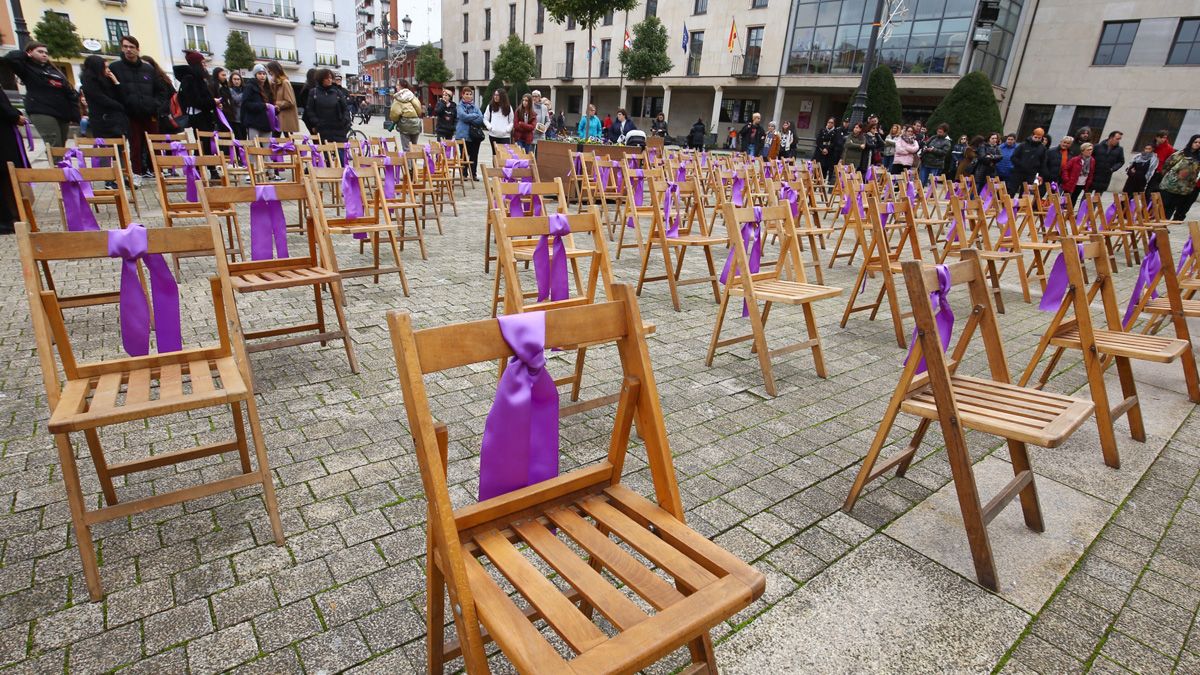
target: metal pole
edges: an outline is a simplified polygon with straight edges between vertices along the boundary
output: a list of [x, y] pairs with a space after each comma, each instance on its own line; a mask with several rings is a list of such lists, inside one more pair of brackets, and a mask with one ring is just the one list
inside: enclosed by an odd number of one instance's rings
[[385, 58], [383, 59], [384, 71], [384, 80], [385, 90], [384, 107], [388, 105], [388, 96], [390, 96], [390, 60], [391, 56], [389, 26], [389, 17], [385, 14], [382, 19], [381, 27], [380, 29], [384, 43], [385, 52]]
[[875, 14], [870, 37], [867, 54], [864, 62], [860, 84], [853, 101], [850, 120], [851, 124], [864, 122], [867, 103], [867, 91], [871, 65], [874, 61], [878, 37], [881, 26], [885, 0], [877, 0]]
[[16, 41], [18, 48], [23, 49], [30, 39], [30, 35], [26, 21], [23, 12], [20, 0], [9, 0], [14, 22]]

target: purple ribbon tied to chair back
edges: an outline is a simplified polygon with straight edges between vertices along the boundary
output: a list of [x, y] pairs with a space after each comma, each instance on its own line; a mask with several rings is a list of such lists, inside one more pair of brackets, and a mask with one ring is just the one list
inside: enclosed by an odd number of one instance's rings
[[269, 147], [272, 153], [271, 158], [271, 162], [280, 162], [284, 161], [284, 153], [294, 153], [296, 149], [294, 142], [290, 141], [281, 143], [277, 142], [270, 143]]
[[34, 143], [32, 131], [32, 123], [27, 120], [24, 126], [25, 143], [22, 143], [21, 133], [15, 126], [13, 129], [17, 144], [21, 154], [23, 163], [21, 168], [25, 168], [32, 167], [28, 157], [27, 151], [33, 151], [34, 147]]
[[780, 199], [789, 203], [791, 208], [792, 214], [794, 219], [799, 217], [799, 192], [786, 183], [781, 186], [779, 197]]
[[745, 179], [739, 175], [735, 175], [732, 185], [731, 192], [731, 201], [736, 207], [740, 207], [744, 206], [745, 200]]
[[64, 212], [66, 227], [68, 231], [100, 230], [95, 214], [91, 208], [88, 200], [94, 196], [93, 190], [90, 182], [83, 179], [79, 169], [64, 161], [58, 163], [58, 167], [63, 171], [64, 181], [60, 183], [60, 189]]
[[183, 159], [186, 184], [185, 199], [189, 202], [198, 202], [198, 183], [201, 178], [199, 169], [196, 165], [196, 158], [191, 155], [185, 155]]
[[432, 175], [436, 170], [436, 163], [431, 144], [428, 143], [423, 146], [423, 150], [426, 162], [426, 170], [427, 174]]
[[303, 142], [307, 147], [309, 151], [309, 156], [313, 166], [319, 168], [324, 168], [326, 165], [323, 155], [312, 140], [310, 135], [303, 135]]
[[[633, 190], [633, 202], [636, 207], [641, 207], [644, 205], [645, 189], [645, 172], [641, 169], [631, 169], [629, 174], [630, 178], [630, 182]], [[636, 228], [636, 223], [634, 215], [630, 214], [627, 218], [626, 228]]]
[[980, 194], [980, 197], [983, 209], [989, 208], [993, 200], [993, 194], [990, 182], [985, 184], [984, 188]]
[[676, 172], [676, 181], [681, 182], [685, 181], [687, 177], [687, 168], [685, 164], [680, 164]]
[[162, 254], [148, 254], [147, 231], [141, 224], [131, 223], [127, 228], [107, 230], [108, 256], [122, 259], [119, 305], [121, 334], [123, 347], [130, 356], [143, 356], [149, 353], [150, 307], [138, 273], [138, 260], [142, 260], [147, 267], [153, 301], [154, 323], [159, 354], [182, 350], [179, 291], [176, 282]]
[[1193, 240], [1189, 237], [1185, 243], [1180, 255], [1179, 261], [1176, 270], [1176, 274], [1179, 274], [1183, 270], [1189, 259], [1195, 255]]
[[874, 165], [870, 165], [867, 169], [865, 176], [865, 179], [868, 183], [874, 179]]
[[[764, 235], [762, 220], [762, 206], [753, 206], [754, 220], [742, 224], [741, 231], [743, 243], [747, 251], [749, 270], [741, 270], [741, 274], [753, 274], [760, 271], [763, 239]], [[731, 267], [735, 257], [735, 250], [732, 245], [720, 276], [721, 284], [727, 283]], [[748, 316], [748, 304], [744, 300], [742, 317]]]
[[175, 156], [182, 157], [189, 154], [186, 143], [179, 141], [170, 141], [169, 146], [170, 152]]
[[[566, 249], [563, 237], [570, 234], [568, 219], [565, 214], [556, 213], [549, 216], [549, 234], [541, 235], [532, 255], [537, 288], [537, 301], [542, 302], [548, 299], [552, 301], [565, 300], [569, 298], [569, 290]], [[550, 237], [554, 237], [553, 246], [553, 258], [550, 253]]]
[[[342, 173], [341, 188], [345, 209], [345, 218], [350, 219], [362, 218], [364, 214], [364, 206], [359, 177], [351, 165], [347, 165]], [[358, 232], [353, 235], [355, 239], [368, 239], [367, 232]]]
[[[1059, 308], [1065, 295], [1069, 282], [1066, 266], [1066, 260], [1060, 252], [1052, 266], [1051, 271], [1047, 279], [1047, 284], [1039, 305], [1039, 310], [1046, 312], [1056, 312]], [[1078, 255], [1082, 259], [1084, 252], [1082, 244], [1078, 246]]]
[[[101, 157], [97, 156], [91, 158], [90, 162], [91, 168], [107, 168], [111, 166], [111, 158], [107, 157]], [[108, 147], [103, 137], [98, 137], [94, 139], [93, 147], [98, 148]]]
[[575, 154], [573, 158], [573, 175], [579, 176], [583, 174], [582, 158], [580, 154]]
[[87, 161], [81, 148], [76, 147], [68, 148], [64, 153], [62, 159], [58, 164], [60, 166], [74, 166], [80, 168], [86, 168]]
[[[936, 312], [935, 322], [943, 354], [948, 347], [954, 329], [955, 317], [948, 296], [951, 286], [951, 273], [948, 265], [942, 264], [936, 266], [938, 278], [938, 288], [930, 293], [930, 302]], [[914, 328], [909, 350], [904, 363], [907, 365], [918, 338], [918, 329]], [[913, 373], [918, 374], [925, 372], [927, 368], [924, 354]]]
[[557, 476], [559, 472], [559, 401], [557, 387], [545, 367], [545, 313], [540, 311], [498, 316], [501, 335], [514, 353], [498, 383], [495, 400], [486, 419], [480, 455], [480, 475], [479, 500], [483, 501]]
[[681, 216], [683, 214], [677, 212], [676, 203], [679, 199], [679, 184], [675, 182], [668, 182], [664, 196], [664, 226], [666, 229], [665, 235], [669, 238], [674, 238], [678, 236], [679, 232]]
[[[543, 216], [542, 201], [540, 195], [532, 195], [532, 183], [522, 181], [517, 186], [518, 192], [507, 196], [506, 198], [509, 204], [509, 217]], [[527, 200], [531, 203], [531, 207], [527, 209], [525, 205]]]
[[1060, 231], [1057, 221], [1058, 209], [1058, 196], [1056, 194], [1050, 204], [1047, 208], [1044, 219], [1044, 225], [1047, 230], [1053, 228], [1056, 232]]
[[[1135, 309], [1141, 299], [1146, 288], [1152, 284], [1161, 270], [1162, 264], [1157, 245], [1157, 234], [1152, 234], [1147, 245], [1147, 250], [1139, 268], [1139, 272], [1122, 321], [1122, 327], [1128, 329]], [[1151, 293], [1151, 298], [1157, 298], [1159, 294], [1155, 288]]]
[[390, 199], [395, 199], [395, 188], [396, 184], [399, 179], [397, 175], [401, 167], [397, 164], [393, 163], [391, 156], [385, 155], [383, 158], [383, 176], [384, 180], [383, 191], [385, 198]]
[[[513, 182], [514, 169], [527, 169], [531, 166], [529, 160], [519, 159], [507, 159], [502, 170], [503, 182]], [[532, 182], [532, 175], [522, 177], [522, 182]]]
[[250, 204], [251, 260], [264, 260], [275, 259], [277, 250], [279, 258], [288, 258], [289, 254], [286, 239], [286, 223], [281, 202], [278, 198], [275, 185], [255, 186], [255, 201]]
[[917, 199], [917, 195], [915, 185], [911, 180], [907, 182], [906, 193], [908, 199], [910, 203], [915, 203]]
[[272, 104], [266, 104], [267, 115], [271, 130], [277, 132], [281, 130], [277, 112], [277, 107]]

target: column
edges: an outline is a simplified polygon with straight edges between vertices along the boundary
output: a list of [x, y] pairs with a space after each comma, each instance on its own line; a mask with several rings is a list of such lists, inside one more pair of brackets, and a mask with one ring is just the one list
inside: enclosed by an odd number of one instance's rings
[[557, 113], [558, 111], [558, 104], [557, 100], [556, 95], [557, 86], [551, 85], [549, 89], [549, 97], [552, 109]]
[[619, 101], [618, 108], [625, 108], [628, 112], [627, 99], [627, 86], [623, 83], [620, 88]]
[[714, 86], [714, 100], [710, 120], [710, 133], [718, 133], [719, 119], [719, 115], [723, 98], [723, 86]]
[[672, 91], [670, 86], [663, 85], [663, 104], [662, 111], [666, 120], [670, 121], [670, 115], [671, 95]]
[[769, 121], [775, 121], [777, 124], [782, 125], [783, 102], [784, 103], [785, 92], [784, 87], [780, 86], [776, 88], [775, 97], [775, 101], [772, 115], [769, 119]]

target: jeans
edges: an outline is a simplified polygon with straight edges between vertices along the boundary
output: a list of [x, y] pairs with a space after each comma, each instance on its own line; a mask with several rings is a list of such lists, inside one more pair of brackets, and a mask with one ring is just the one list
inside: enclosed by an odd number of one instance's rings
[[750, 157], [754, 157], [758, 155], [757, 149], [757, 145], [751, 144], [747, 147], [746, 152]]
[[29, 120], [37, 130], [43, 141], [47, 147], [64, 147], [67, 139], [69, 122], [46, 114], [29, 114]]
[[466, 140], [470, 172], [473, 178], [478, 178], [478, 159], [480, 146], [482, 141]]
[[533, 144], [528, 142], [520, 141], [516, 141], [516, 144], [521, 148], [527, 152], [533, 152]]
[[497, 153], [496, 146], [498, 144], [508, 144], [512, 141], [510, 137], [489, 137], [490, 145], [493, 154]]
[[942, 168], [939, 167], [929, 166], [923, 163], [920, 169], [921, 183], [927, 183], [930, 176], [938, 176], [942, 174]]
[[887, 171], [891, 172], [894, 160], [894, 155], [882, 155], [882, 165]]

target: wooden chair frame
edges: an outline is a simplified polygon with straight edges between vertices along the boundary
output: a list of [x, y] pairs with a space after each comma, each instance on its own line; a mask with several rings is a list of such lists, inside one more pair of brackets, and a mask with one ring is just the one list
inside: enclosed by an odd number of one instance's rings
[[[647, 186], [653, 208], [653, 215], [650, 231], [644, 248], [636, 293], [640, 294], [646, 282], [667, 280], [675, 312], [681, 311], [678, 288], [684, 285], [710, 283], [716, 303], [720, 302], [719, 276], [715, 267], [711, 249], [727, 242], [725, 238], [712, 235], [705, 221], [699, 197], [702, 192], [696, 177], [692, 177], [687, 181], [680, 183], [680, 225], [677, 237], [667, 238], [667, 225], [664, 221], [663, 210], [668, 181], [658, 178], [647, 178]], [[682, 279], [683, 262], [689, 246], [702, 248], [709, 272], [708, 276], [689, 279]], [[659, 250], [663, 259], [665, 274], [647, 277], [651, 255], [655, 248]], [[672, 248], [679, 248], [677, 257], [672, 265]], [[693, 197], [693, 201], [689, 204], [686, 193]]]

